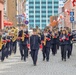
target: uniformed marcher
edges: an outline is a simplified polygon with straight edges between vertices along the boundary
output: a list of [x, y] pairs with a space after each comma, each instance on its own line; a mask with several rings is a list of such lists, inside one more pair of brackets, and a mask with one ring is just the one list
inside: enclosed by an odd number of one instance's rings
[[44, 29], [44, 34], [42, 34], [41, 38], [43, 46], [42, 53], [43, 51], [43, 62], [46, 58], [46, 61], [49, 61], [50, 50], [51, 40], [49, 32], [48, 33], [47, 29]]
[[27, 50], [26, 49], [27, 53], [26, 56], [28, 59], [29, 50], [28, 46], [29, 42], [29, 34], [27, 28], [25, 27], [24, 31], [27, 44], [26, 48]]
[[52, 32], [52, 53], [54, 56], [57, 52], [57, 39], [58, 35], [55, 30], [53, 31]]
[[1, 52], [2, 56], [1, 57], [1, 61], [4, 61], [5, 57], [8, 58], [8, 52], [6, 44], [7, 43], [6, 39], [6, 35], [4, 29], [2, 32], [1, 38], [1, 42], [0, 40], [1, 44]]
[[4, 55], [3, 48], [2, 37], [2, 30], [0, 30], [0, 52], [1, 56], [0, 54], [1, 58], [1, 61], [4, 61]]
[[68, 49], [68, 53], [67, 57], [70, 58], [70, 56], [72, 53], [72, 48], [73, 40], [72, 42], [73, 38], [73, 34], [72, 36], [71, 31], [69, 27], [67, 31], [66, 29], [67, 33], [67, 34], [69, 38], [68, 42], [68, 46], [67, 51]]
[[23, 30], [23, 26], [22, 25], [20, 32], [19, 30], [19, 35], [18, 36], [20, 39], [19, 44], [20, 48], [21, 60], [22, 60], [26, 61], [27, 53], [27, 40], [25, 36], [26, 35]]
[[60, 36], [60, 40], [61, 50], [61, 54], [62, 60], [66, 61], [67, 48], [68, 46], [67, 47], [69, 38], [65, 30], [63, 30], [61, 35]]
[[37, 64], [37, 60], [38, 56], [39, 46], [41, 43], [40, 37], [38, 36], [37, 31], [36, 29], [33, 29], [33, 34], [30, 38], [30, 43], [31, 55], [33, 62], [34, 66], [38, 65]]
[[16, 54], [17, 46], [17, 30], [14, 26], [12, 29], [13, 34], [12, 35], [12, 40], [13, 50], [14, 54]]

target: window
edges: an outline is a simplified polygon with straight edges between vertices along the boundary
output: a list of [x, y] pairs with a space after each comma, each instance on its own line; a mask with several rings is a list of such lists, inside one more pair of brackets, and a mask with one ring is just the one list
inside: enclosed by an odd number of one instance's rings
[[29, 22], [34, 22], [34, 20], [29, 20]]
[[40, 8], [40, 6], [35, 6], [35, 8]]
[[54, 6], [54, 8], [58, 8], [58, 6]]
[[54, 11], [54, 13], [58, 13], [58, 11]]
[[35, 4], [40, 4], [40, 2], [35, 2]]
[[36, 15], [34, 16], [39, 18], [40, 16], [41, 15]]
[[29, 10], [31, 8], [34, 8], [34, 6], [29, 6]]
[[40, 13], [40, 11], [35, 11], [35, 13]]
[[40, 22], [40, 20], [35, 20], [35, 22]]
[[30, 18], [31, 16], [31, 18], [35, 16], [33, 15], [29, 15]]
[[35, 22], [35, 24], [40, 24], [40, 22]]
[[58, 2], [54, 2], [54, 4], [58, 4]]
[[52, 11], [48, 11], [48, 13], [52, 13]]
[[42, 17], [46, 17], [46, 15], [42, 15]]
[[42, 8], [46, 8], [46, 6], [41, 6]]
[[48, 8], [52, 8], [52, 6], [48, 6]]
[[34, 4], [34, 2], [29, 2], [29, 4]]
[[29, 11], [29, 13], [34, 13], [34, 11]]
[[46, 11], [41, 11], [42, 13], [46, 13]]
[[46, 23], [46, 20], [43, 20], [41, 21]]
[[46, 4], [46, 2], [41, 2], [42, 4]]
[[48, 1], [48, 4], [52, 4], [52, 2]]

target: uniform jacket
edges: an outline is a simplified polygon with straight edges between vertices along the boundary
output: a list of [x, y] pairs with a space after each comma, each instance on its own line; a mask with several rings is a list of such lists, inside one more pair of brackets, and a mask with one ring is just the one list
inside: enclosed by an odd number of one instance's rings
[[[51, 38], [49, 33], [46, 37], [47, 38], [46, 41], [46, 45], [44, 46], [49, 47], [51, 46]], [[41, 36], [41, 41], [45, 41], [44, 40], [45, 37], [43, 33]]]
[[[24, 40], [23, 42], [21, 38], [20, 40], [20, 44], [27, 46], [28, 42], [27, 44], [27, 40], [24, 36]], [[18, 37], [22, 37], [23, 33], [23, 30], [21, 30], [20, 32], [19, 30], [19, 34]]]
[[[69, 38], [68, 35], [60, 35], [59, 39], [60, 41], [60, 45], [68, 45], [70, 43], [68, 42]], [[65, 39], [62, 38], [65, 36]]]
[[41, 45], [41, 40], [39, 36], [37, 35], [32, 35], [30, 38], [30, 46], [31, 50], [38, 50], [39, 48], [40, 43]]

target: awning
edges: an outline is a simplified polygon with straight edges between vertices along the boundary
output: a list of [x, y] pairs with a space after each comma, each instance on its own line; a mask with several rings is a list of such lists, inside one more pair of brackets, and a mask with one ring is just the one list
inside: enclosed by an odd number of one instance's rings
[[4, 21], [4, 26], [13, 26], [13, 23], [8, 21]]

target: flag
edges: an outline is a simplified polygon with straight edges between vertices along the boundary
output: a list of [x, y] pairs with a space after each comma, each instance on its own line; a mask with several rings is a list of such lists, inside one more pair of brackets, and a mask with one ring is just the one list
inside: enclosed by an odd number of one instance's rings
[[72, 0], [72, 3], [73, 7], [76, 6], [76, 0]]

